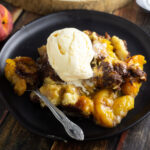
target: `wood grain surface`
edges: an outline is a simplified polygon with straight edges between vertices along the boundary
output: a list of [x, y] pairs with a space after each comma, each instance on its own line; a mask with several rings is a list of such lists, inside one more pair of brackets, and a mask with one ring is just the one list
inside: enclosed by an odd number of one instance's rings
[[[93, 141], [85, 142], [71, 142], [65, 143], [58, 141], [54, 141], [36, 135], [32, 133], [23, 127], [10, 113], [7, 116], [7, 110], [4, 104], [0, 101], [0, 123], [2, 123], [0, 127], [0, 150], [56, 150], [116, 150], [150, 150], [150, 136], [149, 132], [150, 126], [150, 116], [134, 127], [124, 132], [120, 135], [108, 139], [102, 140]], [[121, 16], [133, 22], [140, 26], [148, 33], [150, 33], [150, 14], [145, 12], [136, 5], [135, 1], [129, 5], [113, 12], [113, 14]], [[15, 8], [5, 3], [3, 3], [12, 13], [14, 20], [14, 29], [13, 33], [31, 21], [41, 16], [31, 13], [29, 13], [17, 8]], [[0, 48], [1, 48], [6, 41], [0, 43]]]
[[4, 0], [14, 5], [22, 8], [31, 12], [34, 12], [38, 14], [47, 14], [56, 11], [64, 10], [69, 9], [91, 9], [100, 11], [111, 12], [127, 4], [134, 0]]

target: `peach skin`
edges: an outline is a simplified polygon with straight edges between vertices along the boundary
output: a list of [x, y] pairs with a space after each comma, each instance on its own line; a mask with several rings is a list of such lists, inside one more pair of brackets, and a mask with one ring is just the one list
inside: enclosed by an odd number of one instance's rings
[[6, 39], [12, 31], [13, 28], [13, 24], [12, 17], [10, 13], [4, 6], [0, 4], [0, 41], [2, 41]]

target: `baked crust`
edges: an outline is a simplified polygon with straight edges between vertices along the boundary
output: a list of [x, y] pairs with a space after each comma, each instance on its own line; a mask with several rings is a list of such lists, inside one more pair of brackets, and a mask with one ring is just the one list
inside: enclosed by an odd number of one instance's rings
[[[78, 87], [73, 84], [62, 81], [50, 65], [48, 61], [46, 50], [46, 46], [43, 46], [38, 49], [39, 57], [36, 62], [31, 59], [33, 58], [25, 57], [17, 57], [14, 59], [6, 59], [5, 75], [8, 80], [14, 85], [14, 90], [19, 96], [23, 94], [30, 87], [34, 88], [37, 87], [37, 77], [42, 83], [39, 89], [41, 93], [49, 99], [54, 105], [58, 106], [62, 106], [64, 109], [68, 107], [78, 110], [82, 115], [88, 117], [93, 116], [96, 123], [102, 126], [107, 127], [113, 127], [120, 123], [122, 118], [126, 116], [129, 110], [134, 109], [134, 99], [137, 95], [141, 86], [143, 81], [146, 81], [146, 74], [143, 70], [143, 66], [146, 62], [144, 56], [140, 55], [131, 56], [127, 49], [127, 45], [125, 41], [116, 36], [110, 36], [107, 32], [104, 37], [97, 34], [98, 33], [87, 30], [83, 32], [88, 35], [92, 42], [94, 50], [99, 54], [92, 60], [91, 64], [94, 74], [92, 78], [85, 80], [81, 80], [82, 87]], [[43, 108], [46, 105], [32, 92], [30, 96], [32, 101], [40, 103]], [[100, 45], [106, 47], [101, 49], [96, 45]]]

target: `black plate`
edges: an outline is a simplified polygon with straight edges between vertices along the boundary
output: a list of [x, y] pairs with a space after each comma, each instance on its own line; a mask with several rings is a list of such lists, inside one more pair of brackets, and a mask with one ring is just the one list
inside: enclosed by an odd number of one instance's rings
[[[145, 66], [145, 70], [148, 75], [148, 80], [150, 77], [150, 63], [149, 65], [150, 57], [150, 40], [147, 34], [140, 29], [139, 27], [128, 21], [119, 17], [109, 14], [92, 11], [78, 10], [72, 11], [65, 11], [49, 15], [41, 18], [25, 26], [10, 38], [3, 48], [0, 57], [0, 94], [1, 98], [6, 102], [8, 107], [18, 120], [26, 127], [30, 130], [37, 134], [55, 139], [70, 139], [66, 134], [63, 128], [53, 116], [50, 112], [48, 114], [45, 109], [41, 109], [39, 105], [36, 105], [30, 102], [28, 93], [20, 97], [14, 94], [12, 87], [9, 82], [5, 79], [3, 70], [5, 65], [5, 60], [8, 58], [13, 58], [17, 56], [29, 56], [34, 58], [38, 58], [37, 48], [44, 44], [46, 44], [46, 40], [50, 33], [58, 29], [69, 27], [75, 27], [81, 30], [87, 29], [98, 32], [99, 34], [103, 34], [107, 32], [111, 35], [116, 35], [121, 38], [126, 40], [128, 44], [128, 48], [132, 55], [135, 54], [141, 54], [145, 56], [148, 62]], [[148, 85], [150, 85], [149, 80], [145, 83], [144, 83], [135, 101], [135, 109], [129, 112], [126, 118], [122, 120], [121, 124], [116, 127], [111, 129], [103, 128], [94, 124], [95, 123], [90, 120], [82, 118], [71, 118], [74, 122], [78, 124], [83, 130], [85, 134], [85, 140], [89, 140], [100, 139], [112, 136], [122, 132], [135, 124], [144, 118], [149, 114], [150, 106], [150, 94]]]

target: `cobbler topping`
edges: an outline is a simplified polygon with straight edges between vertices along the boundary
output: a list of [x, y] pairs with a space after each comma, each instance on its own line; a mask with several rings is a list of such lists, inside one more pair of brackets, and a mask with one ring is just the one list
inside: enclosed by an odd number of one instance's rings
[[[54, 49], [50, 48], [51, 54], [58, 49], [62, 58], [56, 61], [62, 68], [56, 68], [54, 59], [52, 63], [50, 63], [48, 55], [46, 45], [43, 46], [38, 49], [39, 57], [36, 61], [28, 57], [17, 57], [14, 59], [6, 59], [5, 76], [14, 86], [14, 90], [19, 96], [24, 94], [24, 93], [29, 87], [36, 88], [38, 83], [40, 92], [50, 100], [54, 105], [59, 106], [66, 111], [70, 109], [73, 113], [78, 115], [79, 113], [86, 117], [93, 116], [93, 117], [97, 124], [106, 127], [113, 127], [120, 123], [130, 110], [134, 108], [134, 100], [138, 93], [143, 82], [146, 81], [146, 74], [143, 70], [143, 66], [146, 62], [144, 56], [138, 55], [131, 56], [127, 48], [127, 44], [125, 40], [123, 40], [116, 36], [111, 36], [107, 33], [103, 36], [99, 35], [95, 32], [87, 30], [83, 34], [77, 30], [67, 30], [62, 30], [53, 34], [53, 38], [49, 42], [58, 48]], [[43, 108], [46, 105], [32, 92], [30, 96], [32, 101], [40, 103]], [[85, 60], [88, 64], [91, 72], [85, 72], [87, 66], [83, 65]], [[65, 57], [70, 64], [67, 66], [62, 66], [67, 61], [63, 59]], [[87, 50], [88, 40], [91, 45], [91, 49]], [[71, 46], [72, 48], [71, 52], [74, 57], [65, 56], [70, 54]], [[76, 65], [76, 60], [80, 60], [80, 65]], [[62, 72], [65, 78], [61, 78], [60, 73]], [[70, 80], [64, 81], [68, 75]], [[81, 34], [76, 35], [74, 31], [76, 31]], [[81, 51], [80, 47], [84, 48], [84, 52]], [[67, 71], [68, 68], [70, 74], [65, 74]], [[84, 71], [84, 77], [88, 78], [83, 78], [82, 74]], [[88, 57], [89, 52], [92, 56]], [[83, 46], [81, 41], [85, 42]], [[92, 72], [89, 77], [86, 76]], [[63, 36], [67, 36], [64, 39]], [[53, 42], [57, 39], [57, 42]], [[68, 41], [66, 40], [70, 37]]]

